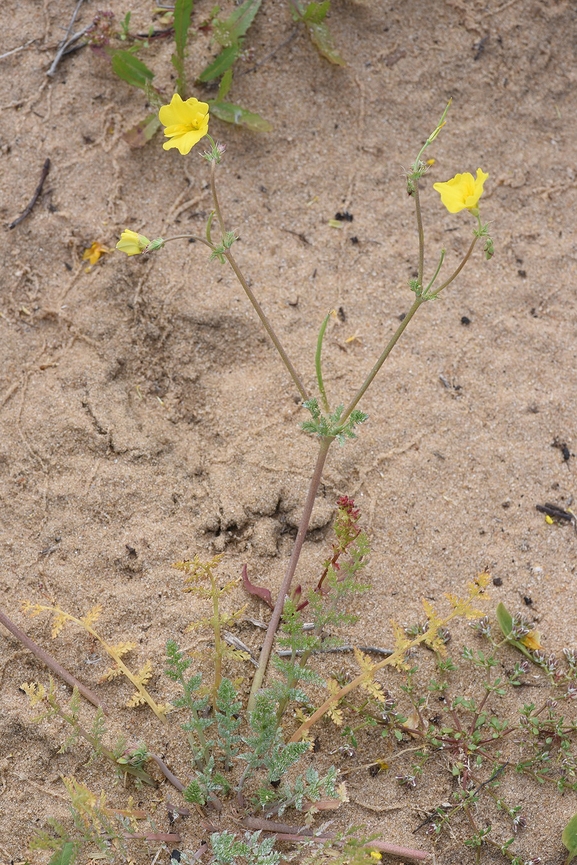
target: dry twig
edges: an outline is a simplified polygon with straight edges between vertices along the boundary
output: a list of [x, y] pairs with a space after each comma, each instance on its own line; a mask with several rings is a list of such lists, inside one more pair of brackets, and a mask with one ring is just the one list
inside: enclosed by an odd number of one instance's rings
[[29, 203], [20, 216], [16, 218], [13, 222], [8, 225], [9, 229], [13, 229], [25, 219], [31, 212], [42, 191], [43, 186], [50, 168], [50, 160], [48, 157], [44, 163], [39, 182], [33, 195]]

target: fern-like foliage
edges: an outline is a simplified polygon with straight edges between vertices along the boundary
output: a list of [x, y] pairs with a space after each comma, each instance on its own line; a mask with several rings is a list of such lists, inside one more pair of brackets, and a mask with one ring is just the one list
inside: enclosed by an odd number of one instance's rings
[[[133, 837], [141, 838], [154, 837], [154, 833], [136, 833], [137, 821], [147, 817], [146, 813], [136, 807], [130, 796], [126, 808], [120, 809], [108, 807], [106, 792], [96, 794], [73, 776], [62, 778], [70, 800], [71, 828], [53, 819], [47, 819], [48, 830], [41, 831], [30, 841], [30, 849], [35, 850], [44, 850], [54, 852], [49, 865], [73, 865], [83, 853], [81, 862], [94, 859], [116, 862], [119, 856], [125, 861], [130, 859], [127, 842]], [[179, 836], [172, 836], [174, 841]]]
[[260, 832], [251, 833], [246, 832], [244, 838], [239, 839], [232, 833], [226, 831], [218, 833], [214, 833], [210, 836], [214, 865], [266, 865], [279, 865], [281, 854], [274, 850], [275, 842], [274, 836], [260, 840]]
[[191, 593], [202, 599], [211, 601], [212, 607], [211, 615], [190, 624], [187, 630], [195, 630], [201, 628], [210, 628], [214, 635], [213, 663], [214, 667], [214, 680], [211, 690], [213, 710], [216, 710], [218, 691], [223, 677], [223, 660], [249, 661], [248, 653], [228, 646], [223, 637], [223, 628], [228, 627], [237, 622], [245, 613], [247, 605], [233, 612], [224, 612], [221, 608], [221, 599], [239, 585], [240, 579], [231, 580], [220, 586], [216, 571], [223, 557], [222, 553], [207, 561], [203, 561], [196, 555], [194, 559], [175, 563], [173, 567], [186, 573], [184, 591]]
[[54, 615], [52, 630], [52, 638], [56, 637], [67, 623], [73, 623], [82, 628], [98, 641], [115, 664], [102, 675], [102, 680], [110, 680], [123, 675], [131, 682], [136, 691], [127, 704], [128, 708], [147, 703], [154, 713], [165, 724], [168, 706], [157, 704], [145, 686], [152, 676], [152, 664], [148, 660], [137, 673], [133, 673], [126, 665], [123, 660], [123, 656], [137, 646], [133, 643], [125, 642], [116, 645], [108, 644], [100, 634], [94, 629], [93, 625], [100, 615], [101, 607], [97, 605], [82, 618], [77, 618], [58, 607], [35, 604], [25, 601], [22, 609], [33, 617], [48, 611]]
[[343, 686], [335, 688], [333, 683], [329, 688], [329, 696], [325, 701], [311, 716], [306, 719], [292, 736], [290, 741], [296, 741], [309, 734], [310, 727], [326, 714], [338, 721], [341, 717], [338, 708], [340, 702], [350, 693], [359, 687], [367, 690], [375, 697], [379, 690], [375, 688], [374, 677], [376, 672], [388, 666], [392, 666], [402, 670], [409, 669], [406, 659], [407, 653], [422, 645], [426, 646], [436, 652], [440, 658], [447, 653], [442, 631], [454, 619], [460, 617], [471, 619], [482, 617], [482, 612], [474, 604], [481, 598], [487, 599], [486, 589], [491, 579], [489, 573], [483, 573], [467, 585], [467, 595], [463, 598], [447, 595], [451, 608], [450, 612], [443, 616], [427, 601], [422, 602], [428, 618], [424, 631], [411, 637], [398, 625], [392, 623], [396, 646], [390, 656], [374, 664], [365, 654], [359, 652], [355, 653], [360, 670], [359, 675]]
[[97, 710], [89, 730], [84, 727], [80, 720], [80, 695], [75, 687], [67, 709], [59, 702], [53, 680], [51, 678], [48, 690], [39, 682], [22, 683], [21, 688], [28, 696], [32, 707], [43, 706], [43, 712], [34, 718], [34, 723], [58, 717], [69, 725], [70, 732], [59, 748], [59, 753], [68, 752], [81, 738], [91, 746], [90, 762], [100, 757], [108, 759], [114, 766], [119, 776], [123, 778], [127, 774], [133, 776], [137, 783], [145, 783], [153, 787], [155, 783], [144, 767], [149, 758], [146, 745], [142, 744], [131, 748], [127, 747], [125, 738], [121, 738], [112, 749], [106, 746], [105, 739], [107, 732], [102, 709]]

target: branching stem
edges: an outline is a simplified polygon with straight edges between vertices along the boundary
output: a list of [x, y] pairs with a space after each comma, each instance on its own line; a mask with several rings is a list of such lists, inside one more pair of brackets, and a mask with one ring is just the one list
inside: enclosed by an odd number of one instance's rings
[[451, 283], [452, 283], [459, 274], [469, 259], [473, 251], [478, 239], [478, 235], [475, 235], [466, 254], [459, 265], [448, 279], [437, 289], [427, 297], [431, 299], [436, 298], [440, 293], [443, 290]]

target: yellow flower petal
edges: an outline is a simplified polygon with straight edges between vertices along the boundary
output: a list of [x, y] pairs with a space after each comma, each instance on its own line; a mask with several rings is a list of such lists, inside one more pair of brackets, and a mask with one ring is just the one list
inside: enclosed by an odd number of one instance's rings
[[166, 150], [177, 148], [182, 155], [186, 155], [198, 141], [208, 133], [209, 111], [209, 105], [194, 98], [183, 101], [178, 94], [174, 94], [169, 105], [162, 106], [159, 111], [159, 120], [165, 127], [164, 134], [170, 140], [165, 142], [162, 147]]
[[477, 208], [478, 202], [483, 192], [484, 181], [490, 176], [479, 168], [475, 178], [469, 173], [458, 174], [450, 180], [433, 184], [433, 188], [440, 194], [442, 202], [450, 213], [457, 213], [464, 209], [473, 210]]
[[524, 646], [530, 650], [537, 650], [541, 648], [540, 639], [540, 633], [536, 630], [532, 630], [524, 637], [520, 641]]
[[89, 249], [85, 249], [82, 260], [89, 260], [91, 265], [95, 265], [103, 254], [109, 253], [111, 251], [106, 247], [98, 242], [94, 242]]
[[116, 245], [116, 249], [130, 256], [142, 253], [144, 250], [150, 243], [149, 239], [131, 230], [127, 229], [122, 232], [120, 239]]

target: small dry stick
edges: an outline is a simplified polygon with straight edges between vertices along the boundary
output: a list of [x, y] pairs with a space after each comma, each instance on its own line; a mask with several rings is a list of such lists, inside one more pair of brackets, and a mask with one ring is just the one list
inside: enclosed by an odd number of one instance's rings
[[46, 74], [49, 77], [53, 77], [57, 67], [65, 51], [69, 44], [71, 31], [83, 0], [78, 0], [67, 29], [64, 38], [60, 43], [55, 57], [49, 69]]
[[43, 186], [50, 168], [50, 159], [47, 158], [44, 163], [39, 183], [29, 203], [20, 216], [9, 225], [9, 229], [13, 229], [25, 219], [29, 215], [37, 201], [42, 191]]
[[[294, 841], [305, 840], [314, 833], [307, 827], [294, 827], [286, 824], [278, 823], [261, 818], [247, 817], [242, 820], [242, 825], [248, 828], [275, 833], [278, 840], [290, 840]], [[431, 859], [431, 854], [425, 851], [391, 844], [382, 841], [374, 840], [366, 846], [391, 856], [420, 861], [426, 861]], [[315, 836], [316, 840], [331, 840], [336, 839], [335, 833], [327, 833], [320, 836]]]
[[0, 56], [0, 60], [1, 60], [16, 53], [18, 53], [24, 50], [34, 42], [37, 40], [33, 39], [25, 43], [25, 44], [6, 52]]
[[55, 659], [39, 646], [19, 628], [0, 610], [0, 622], [27, 648], [41, 661], [53, 671], [58, 676], [68, 683], [72, 688], [76, 687], [81, 694], [94, 705], [99, 708], [106, 714], [108, 714], [108, 708], [89, 688], [84, 685], [58, 663]]

